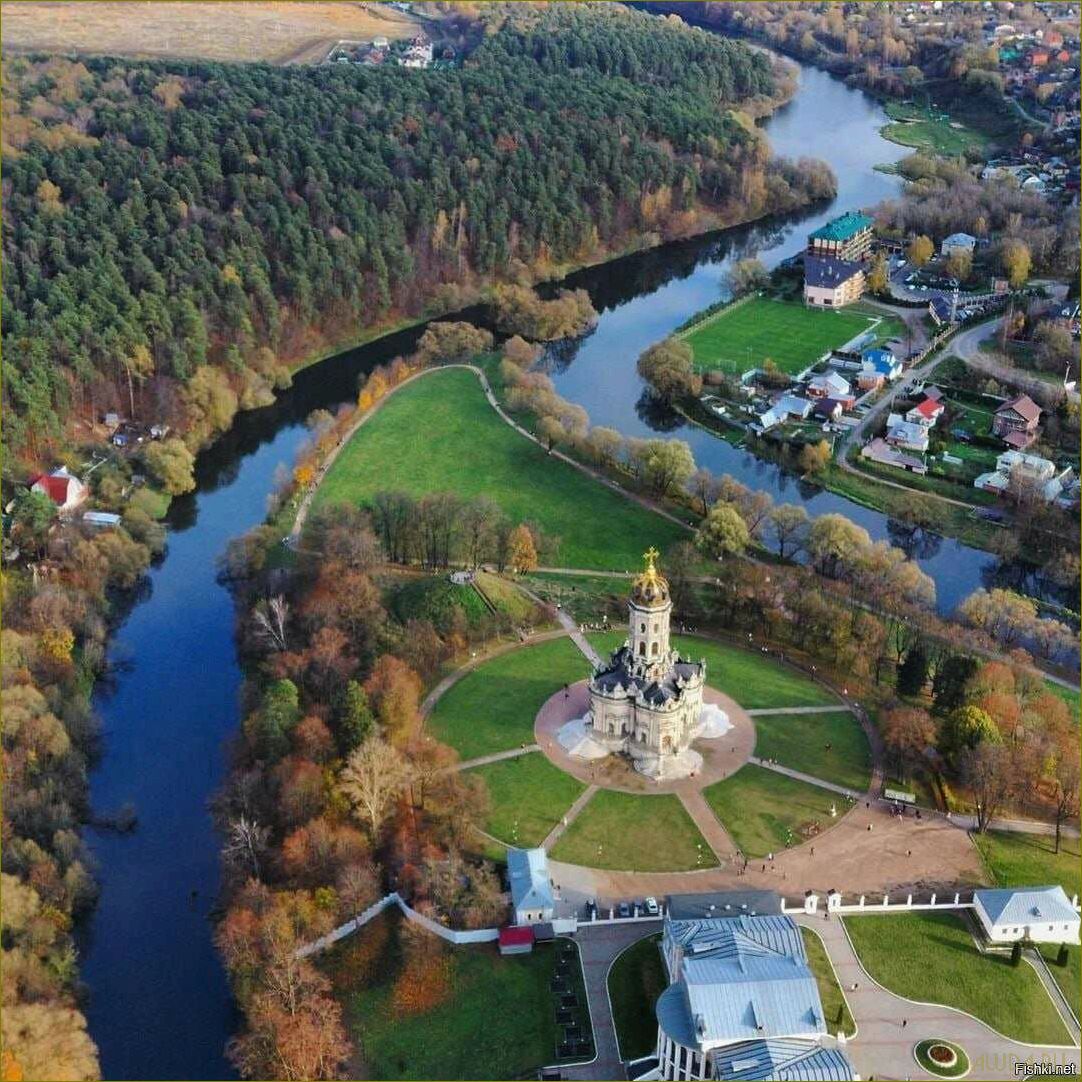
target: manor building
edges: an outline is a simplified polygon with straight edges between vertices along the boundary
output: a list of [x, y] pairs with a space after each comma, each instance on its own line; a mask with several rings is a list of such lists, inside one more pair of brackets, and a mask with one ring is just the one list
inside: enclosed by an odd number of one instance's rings
[[591, 737], [610, 751], [628, 755], [637, 771], [656, 779], [684, 774], [684, 755], [700, 732], [706, 662], [683, 659], [670, 645], [671, 596], [668, 583], [655, 566], [657, 551], [652, 548], [645, 554], [646, 569], [635, 579], [629, 601], [629, 634], [624, 644], [596, 669], [589, 682], [590, 710], [586, 727]]

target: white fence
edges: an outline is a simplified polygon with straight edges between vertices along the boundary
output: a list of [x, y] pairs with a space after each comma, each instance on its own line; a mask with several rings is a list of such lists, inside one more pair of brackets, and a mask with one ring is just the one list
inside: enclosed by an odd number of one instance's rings
[[495, 928], [468, 930], [451, 929], [419, 913], [406, 904], [395, 891], [370, 906], [361, 914], [314, 941], [299, 948], [296, 953], [296, 957], [303, 958], [322, 951], [357, 931], [392, 904], [396, 904], [403, 915], [409, 920], [418, 924], [434, 934], [455, 945], [495, 941], [499, 935], [499, 930]]
[[[828, 913], [849, 914], [918, 911], [923, 910], [950, 910], [969, 909], [974, 907], [974, 900], [961, 901], [962, 892], [941, 896], [933, 892], [927, 902], [914, 901], [913, 893], [907, 894], [904, 901], [892, 900], [889, 894], [870, 896], [861, 894], [855, 902], [845, 903], [841, 894], [835, 890], [826, 894], [826, 909]], [[805, 895], [802, 905], [789, 905], [783, 897], [781, 905], [783, 913], [797, 913], [814, 914], [819, 911], [820, 896], [810, 891]], [[1074, 895], [1070, 901], [1076, 912], [1079, 908], [1079, 895]]]

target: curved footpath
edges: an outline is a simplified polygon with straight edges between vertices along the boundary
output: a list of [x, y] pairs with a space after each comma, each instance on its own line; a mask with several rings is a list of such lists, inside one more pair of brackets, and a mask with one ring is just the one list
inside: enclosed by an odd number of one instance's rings
[[[1074, 1065], [1074, 1074], [1080, 1070], [1080, 1051], [1076, 1046], [1033, 1046], [1011, 1040], [965, 1012], [937, 1004], [918, 1003], [892, 993], [874, 981], [862, 965], [844, 927], [843, 919], [797, 914], [795, 920], [816, 932], [823, 940], [859, 1031], [845, 1048], [858, 1071], [865, 1079], [931, 1077], [914, 1062], [913, 1048], [921, 1039], [946, 1038], [960, 1044], [971, 1060], [970, 1077], [982, 1080], [1019, 1078], [1014, 1064], [1052, 1059], [1057, 1063]], [[889, 922], [890, 915], [879, 918]]]

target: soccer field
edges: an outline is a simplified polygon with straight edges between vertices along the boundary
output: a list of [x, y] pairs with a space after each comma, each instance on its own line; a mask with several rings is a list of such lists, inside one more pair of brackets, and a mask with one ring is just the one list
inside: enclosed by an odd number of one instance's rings
[[830, 311], [806, 307], [802, 304], [761, 298], [755, 298], [723, 310], [683, 336], [692, 348], [696, 367], [701, 370], [721, 370], [740, 373], [762, 366], [769, 358], [784, 372], [797, 373], [817, 360], [826, 351], [843, 345], [876, 323], [876, 318], [860, 312]]

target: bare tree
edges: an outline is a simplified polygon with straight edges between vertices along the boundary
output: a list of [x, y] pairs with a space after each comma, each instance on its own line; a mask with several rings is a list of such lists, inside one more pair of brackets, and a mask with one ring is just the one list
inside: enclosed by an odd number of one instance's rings
[[394, 800], [411, 779], [409, 765], [399, 751], [380, 737], [375, 735], [352, 752], [341, 775], [341, 789], [354, 806], [359, 818], [367, 824], [373, 837], [377, 836]]
[[960, 757], [960, 772], [962, 779], [972, 790], [976, 807], [976, 825], [978, 833], [985, 833], [1000, 808], [1011, 792], [1016, 774], [1012, 749], [1006, 745], [983, 741], [975, 747], [965, 750]]
[[289, 604], [281, 594], [272, 598], [260, 600], [253, 609], [252, 618], [255, 625], [254, 637], [274, 651], [284, 651], [288, 649], [287, 636], [287, 628], [290, 609]]
[[271, 831], [243, 814], [229, 824], [227, 840], [222, 850], [224, 859], [228, 863], [245, 869], [257, 879], [261, 879], [261, 858], [266, 850]]

